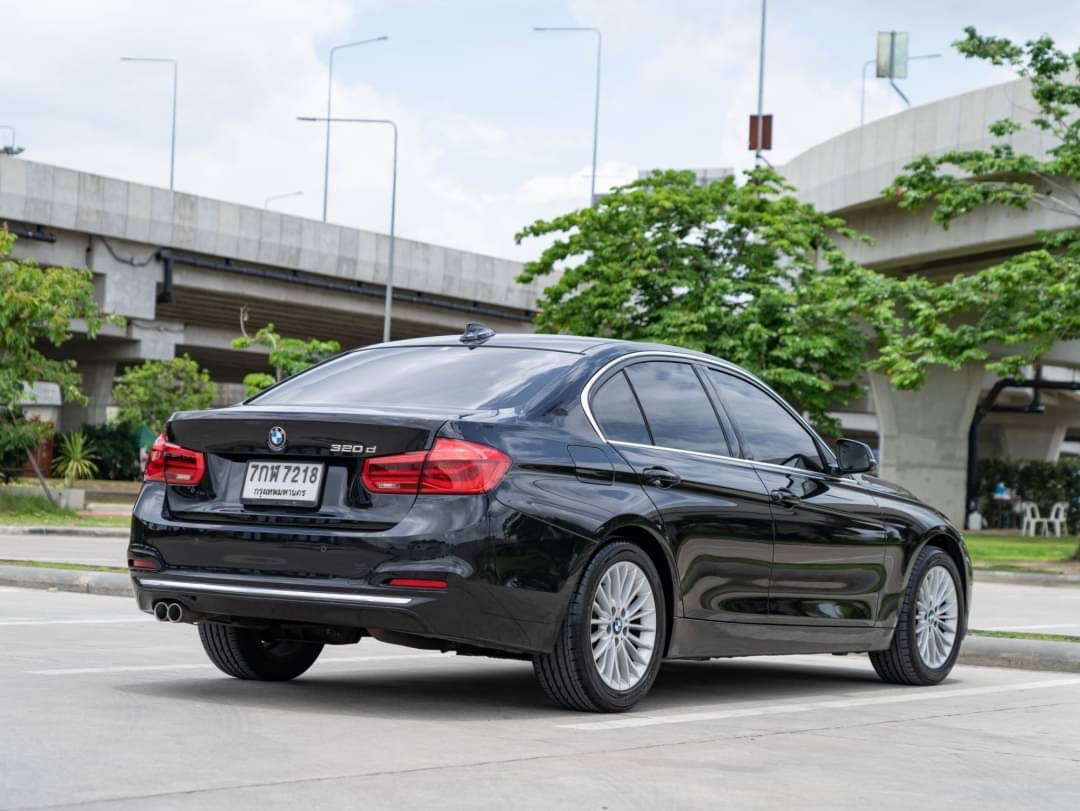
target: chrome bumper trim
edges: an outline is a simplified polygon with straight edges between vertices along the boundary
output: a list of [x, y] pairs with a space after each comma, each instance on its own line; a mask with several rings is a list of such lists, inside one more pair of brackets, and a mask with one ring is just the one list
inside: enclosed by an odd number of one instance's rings
[[174, 589], [182, 591], [222, 593], [253, 597], [272, 597], [363, 604], [403, 606], [412, 603], [412, 598], [377, 595], [349, 594], [278, 587], [249, 586], [153, 578], [134, 578], [140, 586], [148, 588]]

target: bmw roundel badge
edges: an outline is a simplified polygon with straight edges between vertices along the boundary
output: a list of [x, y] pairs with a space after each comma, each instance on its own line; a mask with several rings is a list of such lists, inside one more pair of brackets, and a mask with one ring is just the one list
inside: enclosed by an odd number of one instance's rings
[[281, 451], [285, 449], [286, 443], [286, 432], [281, 426], [273, 426], [269, 431], [267, 440], [267, 444], [270, 450], [275, 451]]

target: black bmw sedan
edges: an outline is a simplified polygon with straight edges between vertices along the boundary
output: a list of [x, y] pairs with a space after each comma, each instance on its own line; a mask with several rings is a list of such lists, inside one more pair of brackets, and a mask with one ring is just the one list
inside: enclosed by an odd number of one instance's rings
[[175, 414], [153, 447], [134, 514], [128, 559], [139, 607], [164, 621], [195, 623], [208, 656], [221, 671], [241, 679], [284, 680], [302, 675], [327, 644], [355, 643], [365, 637], [403, 645], [464, 653], [530, 659], [547, 696], [562, 707], [592, 711], [626, 711], [648, 693], [663, 660], [771, 654], [867, 652], [880, 678], [900, 684], [932, 685], [945, 679], [958, 656], [971, 598], [971, 567], [962, 537], [944, 516], [903, 490], [866, 475], [875, 463], [865, 444], [840, 439], [835, 454], [794, 410], [754, 376], [721, 359], [672, 347], [568, 336], [500, 335], [472, 324], [464, 335], [395, 342], [342, 353], [232, 408]]

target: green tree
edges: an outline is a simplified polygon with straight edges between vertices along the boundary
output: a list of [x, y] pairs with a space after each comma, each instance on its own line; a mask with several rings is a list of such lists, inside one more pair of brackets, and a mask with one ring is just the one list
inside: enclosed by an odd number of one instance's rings
[[666, 170], [614, 190], [594, 206], [525, 227], [515, 239], [557, 237], [534, 261], [528, 262], [518, 280], [525, 283], [561, 270], [561, 275], [542, 292], [536, 324], [541, 330], [670, 343], [718, 355], [754, 371], [827, 432], [837, 427], [826, 411], [861, 395], [866, 336], [855, 316], [853, 295], [867, 302], [888, 300], [888, 281], [848, 260], [834, 240], [860, 238], [841, 221], [797, 200], [784, 180], [771, 169], [754, 169], [739, 184], [733, 176], [701, 187], [692, 172]]
[[160, 434], [171, 415], [178, 411], [205, 409], [209, 407], [216, 393], [216, 388], [207, 371], [200, 368], [196, 361], [186, 355], [168, 360], [149, 360], [139, 365], [128, 368], [114, 387], [113, 398], [119, 409], [118, 420], [122, 424], [135, 428], [144, 425]]
[[[957, 219], [983, 206], [1000, 206], [1021, 210], [1042, 209], [1060, 216], [1062, 227], [1036, 235], [1037, 247], [1020, 252], [987, 269], [959, 277], [935, 290], [923, 280], [923, 322], [897, 334], [877, 365], [917, 374], [926, 343], [948, 346], [948, 356], [934, 360], [955, 368], [966, 361], [987, 359], [991, 342], [1005, 348], [1005, 354], [986, 366], [1002, 376], [1019, 376], [1024, 366], [1037, 364], [1057, 341], [1080, 339], [1080, 121], [1080, 87], [1075, 78], [1080, 65], [1080, 49], [1066, 54], [1047, 35], [1019, 45], [1006, 38], [980, 35], [973, 26], [953, 45], [967, 57], [1009, 67], [1030, 82], [1033, 109], [1029, 123], [1006, 117], [988, 128], [995, 140], [986, 149], [950, 151], [939, 155], [924, 155], [911, 162], [883, 193], [909, 211], [932, 205], [932, 220], [946, 230]], [[1047, 136], [1051, 146], [1041, 155], [1028, 154], [1015, 150], [1012, 137], [1029, 125]]]
[[77, 270], [65, 267], [42, 267], [32, 259], [13, 259], [10, 254], [15, 238], [4, 228], [0, 233], [0, 450], [7, 460], [23, 455], [31, 461], [47, 495], [53, 499], [30, 451], [48, 432], [48, 426], [24, 419], [18, 402], [32, 395], [30, 384], [37, 381], [57, 383], [66, 401], [85, 402], [74, 360], [51, 359], [39, 349], [44, 342], [58, 348], [70, 339], [72, 321], [77, 319], [84, 323], [87, 337], [93, 338], [106, 323], [123, 323], [119, 317], [101, 314], [95, 302], [92, 275], [89, 269]]
[[916, 316], [906, 328], [896, 324], [873, 367], [884, 370], [903, 383], [917, 384], [928, 362], [957, 368], [966, 362], [988, 360], [990, 344], [1006, 347], [1006, 353], [986, 366], [1002, 376], [1019, 375], [1025, 365], [1036, 364], [1056, 342], [1080, 337], [1080, 222], [1080, 89], [1074, 74], [1080, 66], [1080, 49], [1067, 55], [1046, 36], [1018, 45], [1004, 38], [979, 35], [971, 26], [954, 46], [967, 57], [1010, 66], [1030, 81], [1034, 111], [1029, 125], [1048, 135], [1053, 145], [1041, 156], [1016, 151], [1011, 140], [1026, 124], [1011, 118], [994, 122], [989, 129], [995, 140], [986, 149], [949, 151], [938, 155], [924, 155], [909, 164], [883, 193], [909, 211], [932, 205], [932, 220], [946, 230], [954, 220], [984, 206], [1003, 206], [1020, 210], [1043, 209], [1063, 216], [1066, 228], [1037, 234], [1037, 247], [1014, 255], [994, 266], [936, 285], [914, 276], [903, 286], [904, 306], [899, 310]]
[[[336, 341], [305, 340], [294, 338], [285, 338], [275, 332], [273, 323], [268, 323], [253, 335], [245, 334], [233, 340], [233, 348], [244, 349], [254, 346], [263, 346], [269, 348], [268, 361], [275, 374], [251, 373], [244, 377], [246, 396], [250, 397], [282, 380], [340, 352], [340, 344]], [[247, 315], [246, 310], [241, 313], [241, 330]]]

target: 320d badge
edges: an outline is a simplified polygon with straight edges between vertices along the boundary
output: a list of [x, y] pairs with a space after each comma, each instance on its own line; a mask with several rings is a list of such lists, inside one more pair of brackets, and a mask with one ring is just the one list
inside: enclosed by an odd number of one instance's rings
[[500, 335], [473, 327], [462, 336], [395, 342], [343, 353], [231, 408], [174, 414], [152, 450], [134, 515], [128, 558], [139, 607], [165, 621], [195, 623], [209, 659], [228, 675], [244, 679], [291, 680], [310, 667], [326, 644], [353, 644], [367, 637], [402, 645], [531, 660], [542, 688], [559, 706], [588, 711], [624, 711], [646, 696], [664, 659], [823, 652], [864, 652], [886, 682], [931, 686], [949, 675], [964, 637], [971, 597], [971, 567], [962, 537], [942, 515], [901, 489], [868, 475], [875, 463], [867, 445], [840, 439], [832, 450], [793, 409], [751, 374], [718, 358], [670, 347], [566, 336]]

